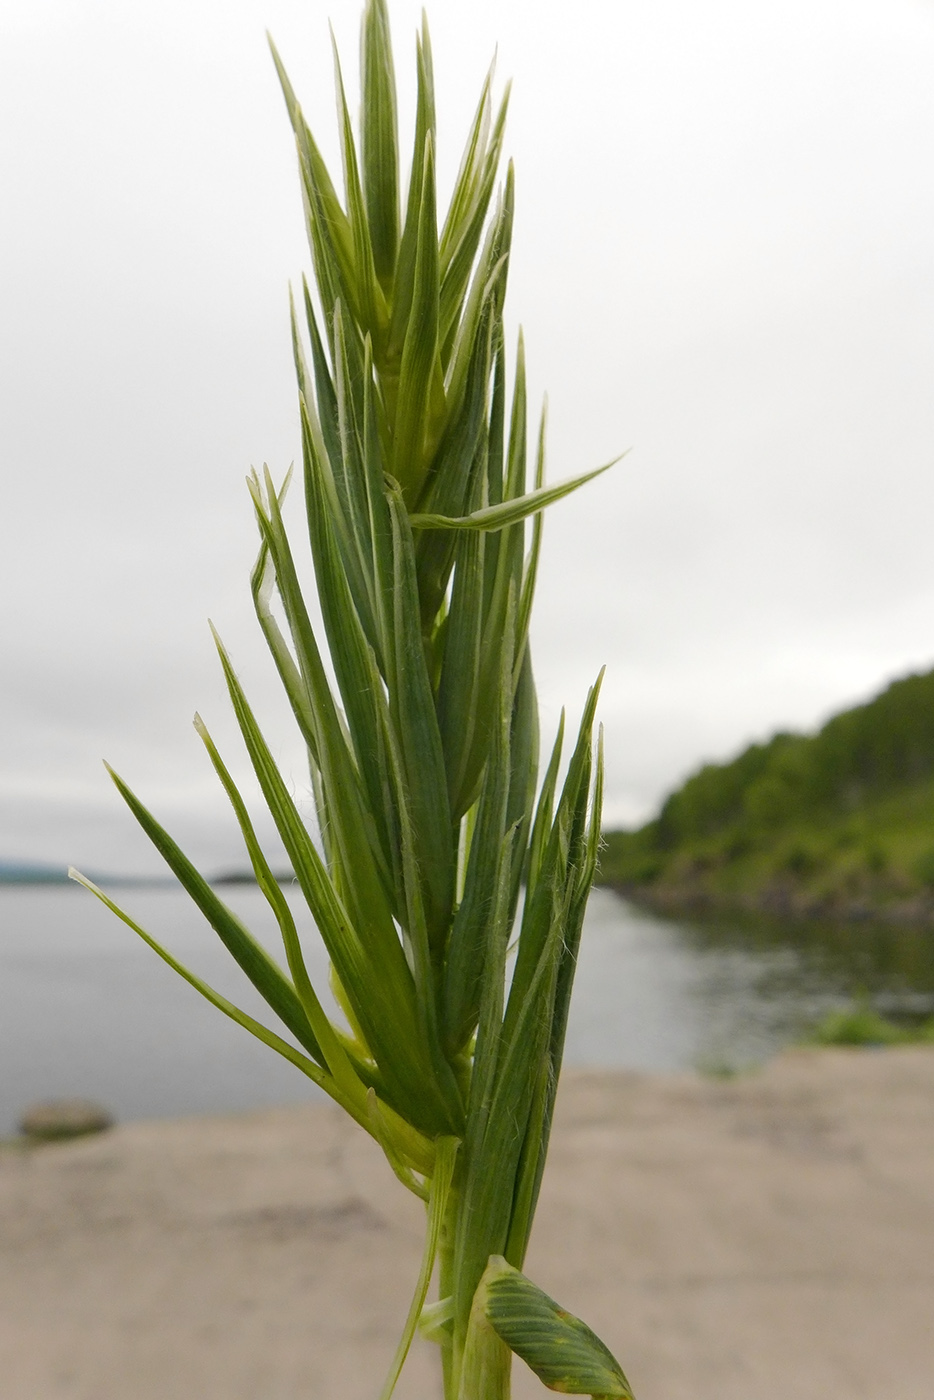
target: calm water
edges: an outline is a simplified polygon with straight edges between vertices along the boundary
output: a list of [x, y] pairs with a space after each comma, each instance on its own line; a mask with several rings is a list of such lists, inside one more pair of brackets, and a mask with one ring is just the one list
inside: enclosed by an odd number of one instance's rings
[[[12, 1132], [23, 1106], [39, 1098], [79, 1095], [100, 1100], [122, 1118], [233, 1110], [312, 1097], [316, 1090], [296, 1071], [210, 1007], [93, 898], [78, 888], [0, 888], [0, 1135]], [[923, 931], [689, 922], [647, 915], [605, 890], [591, 898], [569, 1027], [567, 1063], [663, 1070], [694, 1067], [716, 1070], [759, 1062], [799, 1035], [829, 1008], [864, 990], [886, 1013], [909, 1018], [934, 1012], [934, 934]], [[119, 894], [131, 914], [218, 989], [258, 1016], [266, 1010], [186, 898], [173, 890], [126, 889]], [[272, 948], [277, 938], [262, 897], [254, 888], [233, 888], [223, 896]], [[326, 986], [326, 960], [312, 935], [307, 939], [309, 968], [319, 988]]]

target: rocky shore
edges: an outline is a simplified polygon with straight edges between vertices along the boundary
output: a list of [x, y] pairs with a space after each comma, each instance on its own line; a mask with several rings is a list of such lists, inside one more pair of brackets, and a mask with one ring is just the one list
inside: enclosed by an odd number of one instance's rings
[[705, 881], [688, 878], [637, 884], [623, 881], [607, 881], [607, 886], [634, 903], [672, 917], [735, 914], [787, 920], [817, 920], [842, 924], [874, 924], [934, 929], [934, 895], [929, 893], [908, 895], [822, 894], [793, 879], [773, 879], [751, 888], [726, 891], [713, 887]]

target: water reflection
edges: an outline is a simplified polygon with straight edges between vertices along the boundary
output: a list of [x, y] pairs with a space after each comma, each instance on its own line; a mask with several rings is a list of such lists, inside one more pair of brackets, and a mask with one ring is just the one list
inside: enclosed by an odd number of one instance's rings
[[934, 1013], [934, 933], [928, 930], [860, 924], [788, 923], [756, 918], [674, 919], [643, 911], [606, 890], [594, 891], [578, 973], [576, 1002], [569, 1031], [568, 1056], [572, 1062], [656, 1069], [704, 1068], [716, 1072], [760, 1062], [807, 1032], [827, 1011], [866, 994], [879, 1012], [906, 1023]]

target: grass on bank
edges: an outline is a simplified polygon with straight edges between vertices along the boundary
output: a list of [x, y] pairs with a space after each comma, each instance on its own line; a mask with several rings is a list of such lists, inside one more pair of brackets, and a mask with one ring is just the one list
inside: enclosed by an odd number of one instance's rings
[[877, 1012], [865, 998], [847, 1007], [829, 1012], [804, 1039], [805, 1044], [828, 1046], [884, 1046], [918, 1044], [934, 1044], [934, 1015], [914, 1026], [901, 1025]]

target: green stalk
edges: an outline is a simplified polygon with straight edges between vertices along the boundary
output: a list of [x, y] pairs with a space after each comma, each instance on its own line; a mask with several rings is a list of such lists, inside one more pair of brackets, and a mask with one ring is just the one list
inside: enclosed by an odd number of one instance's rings
[[[553, 486], [544, 482], [544, 418], [529, 471], [524, 354], [520, 340], [510, 395], [504, 313], [514, 202], [513, 171], [496, 194], [506, 103], [494, 111], [491, 73], [485, 81], [447, 213], [439, 217], [435, 172], [435, 100], [430, 45], [424, 24], [416, 42], [417, 104], [411, 171], [402, 198], [394, 68], [386, 0], [367, 0], [362, 39], [362, 106], [359, 141], [336, 66], [344, 197], [326, 167], [280, 59], [272, 49], [295, 139], [315, 285], [292, 308], [292, 338], [298, 383], [307, 528], [325, 637], [317, 637], [303, 587], [301, 561], [283, 515], [285, 486], [253, 471], [248, 482], [261, 540], [251, 585], [256, 613], [307, 750], [320, 841], [307, 828], [290, 782], [281, 773], [224, 647], [214, 638], [242, 738], [303, 898], [331, 959], [332, 983], [347, 1024], [331, 1023], [309, 977], [297, 921], [273, 876], [245, 803], [203, 722], [195, 720], [211, 763], [235, 811], [252, 869], [282, 933], [286, 969], [271, 959], [122, 780], [112, 775], [122, 797], [283, 1027], [289, 1040], [243, 1013], [181, 964], [95, 886], [77, 877], [211, 1002], [314, 1080], [379, 1143], [396, 1178], [426, 1204], [426, 1245], [409, 1315], [380, 1400], [389, 1400], [417, 1327], [439, 1345], [445, 1400], [508, 1400], [511, 1357], [517, 1353], [549, 1387], [568, 1393], [630, 1397], [625, 1376], [601, 1342], [521, 1274], [545, 1162], [582, 921], [599, 847], [602, 751], [593, 747], [598, 684], [588, 698], [562, 781], [563, 724], [539, 787], [537, 706], [528, 637], [544, 510], [607, 468], [600, 467]], [[439, 1296], [426, 1302], [435, 1271]]]

